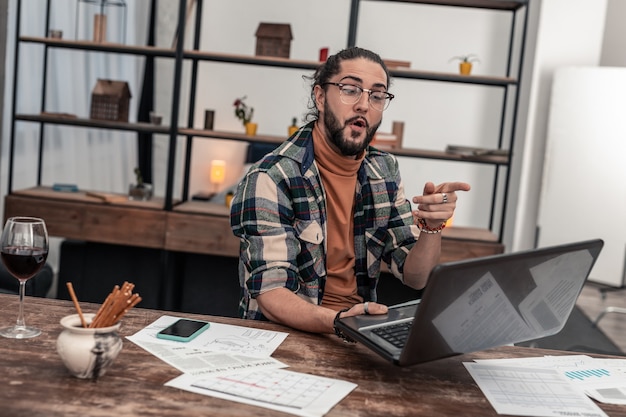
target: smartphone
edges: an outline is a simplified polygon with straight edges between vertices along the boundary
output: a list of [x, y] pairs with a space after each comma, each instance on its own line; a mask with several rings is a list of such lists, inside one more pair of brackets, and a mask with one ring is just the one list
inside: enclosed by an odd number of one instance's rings
[[210, 323], [208, 322], [186, 319], [180, 319], [169, 326], [157, 333], [157, 338], [182, 342], [189, 342], [195, 338], [204, 331], [210, 327]]

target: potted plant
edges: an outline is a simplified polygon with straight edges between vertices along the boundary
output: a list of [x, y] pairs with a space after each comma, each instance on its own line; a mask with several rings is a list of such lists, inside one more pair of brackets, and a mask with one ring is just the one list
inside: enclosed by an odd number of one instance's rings
[[235, 107], [235, 115], [242, 123], [246, 130], [246, 134], [251, 135], [256, 135], [257, 124], [251, 121], [253, 116], [254, 111], [254, 107], [249, 107], [245, 102], [246, 96], [239, 98], [237, 98], [233, 104]]
[[152, 184], [146, 183], [144, 181], [140, 170], [137, 166], [134, 170], [136, 181], [134, 184], [129, 184], [129, 199], [139, 201], [146, 201], [151, 199], [153, 191]]
[[288, 135], [291, 136], [300, 128], [297, 125], [297, 118], [293, 116], [291, 125], [288, 128]]
[[459, 67], [460, 74], [465, 75], [469, 75], [471, 72], [473, 62], [480, 62], [478, 58], [475, 54], [468, 54], [466, 55], [451, 57], [450, 61], [456, 60], [460, 60]]

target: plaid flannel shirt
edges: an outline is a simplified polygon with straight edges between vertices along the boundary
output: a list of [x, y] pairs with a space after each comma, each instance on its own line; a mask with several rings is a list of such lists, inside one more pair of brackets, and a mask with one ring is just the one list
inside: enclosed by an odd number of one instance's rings
[[[232, 201], [230, 221], [233, 233], [241, 239], [240, 248], [239, 276], [241, 289], [239, 312], [242, 318], [264, 319], [255, 300], [259, 294], [272, 289], [285, 287], [314, 304], [320, 304], [323, 296], [326, 274], [326, 199], [318, 169], [314, 161], [312, 133], [313, 123], [302, 128], [276, 149], [251, 167], [239, 185]], [[358, 292], [365, 300], [376, 301], [376, 289], [380, 273], [381, 261], [385, 262], [393, 274], [400, 279], [407, 254], [419, 236], [419, 231], [413, 224], [410, 202], [405, 197], [396, 158], [390, 154], [370, 147], [359, 170], [355, 193], [354, 232], [356, 262], [355, 271]]]

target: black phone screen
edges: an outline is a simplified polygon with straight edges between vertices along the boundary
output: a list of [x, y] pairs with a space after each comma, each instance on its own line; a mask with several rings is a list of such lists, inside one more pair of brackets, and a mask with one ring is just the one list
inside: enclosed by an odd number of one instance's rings
[[159, 332], [160, 334], [165, 335], [177, 336], [180, 337], [185, 338], [189, 337], [199, 330], [206, 326], [207, 326], [207, 322], [198, 321], [186, 319], [181, 319], [164, 329]]

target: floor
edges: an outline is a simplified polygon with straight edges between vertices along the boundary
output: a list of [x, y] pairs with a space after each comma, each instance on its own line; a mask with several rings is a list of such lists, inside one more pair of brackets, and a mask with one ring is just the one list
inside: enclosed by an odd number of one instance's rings
[[[590, 320], [595, 321], [606, 307], [617, 307], [626, 309], [626, 288], [621, 289], [617, 289], [589, 282], [588, 282], [583, 289], [578, 299], [577, 305], [586, 315]], [[598, 328], [620, 348], [624, 352], [626, 352], [626, 314], [614, 313], [606, 313], [598, 323]]]

